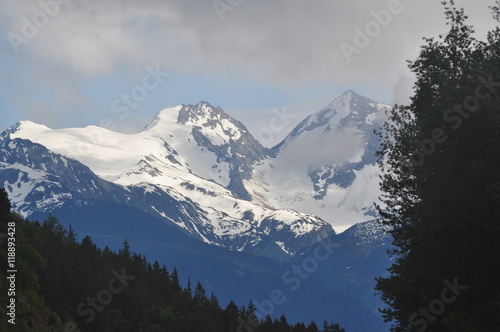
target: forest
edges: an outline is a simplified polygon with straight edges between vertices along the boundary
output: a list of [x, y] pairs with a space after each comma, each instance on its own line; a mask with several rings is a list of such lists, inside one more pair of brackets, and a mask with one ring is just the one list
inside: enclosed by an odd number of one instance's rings
[[[12, 332], [21, 331], [85, 332], [89, 331], [146, 332], [165, 331], [234, 332], [238, 331], [273, 332], [287, 331], [300, 332], [341, 332], [345, 330], [335, 323], [322, 322], [319, 326], [315, 323], [289, 322], [284, 314], [277, 318], [266, 317], [260, 321], [255, 314], [256, 308], [251, 301], [245, 306], [230, 301], [226, 306], [221, 306], [215, 294], [207, 294], [201, 283], [187, 280], [184, 287], [175, 267], [169, 268], [156, 262], [148, 262], [147, 258], [132, 251], [126, 239], [118, 252], [97, 247], [88, 235], [80, 241], [71, 227], [66, 231], [53, 215], [41, 223], [29, 221], [10, 211], [11, 205], [4, 189], [0, 189], [0, 225], [1, 229], [0, 252], [3, 261], [7, 263], [9, 237], [15, 237], [16, 269], [14, 292], [15, 304], [15, 324], [9, 323], [9, 319], [1, 319], [0, 330]], [[1, 307], [7, 308], [10, 300], [6, 295], [11, 287], [3, 269], [0, 276]]]

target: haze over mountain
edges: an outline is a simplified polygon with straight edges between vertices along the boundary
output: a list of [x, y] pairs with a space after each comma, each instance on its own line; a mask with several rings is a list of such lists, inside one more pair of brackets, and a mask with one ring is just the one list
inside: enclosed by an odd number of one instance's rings
[[380, 127], [385, 118], [385, 112], [391, 106], [377, 103], [352, 91], [347, 91], [324, 108], [306, 118], [280, 143], [272, 149], [273, 157], [263, 160], [256, 164], [252, 179], [246, 183], [250, 190], [255, 201], [278, 208], [292, 208], [319, 216], [330, 223], [338, 231], [342, 231], [356, 223], [373, 219], [374, 215], [373, 204], [380, 195], [378, 173], [375, 154], [379, 146], [378, 137], [372, 132]]

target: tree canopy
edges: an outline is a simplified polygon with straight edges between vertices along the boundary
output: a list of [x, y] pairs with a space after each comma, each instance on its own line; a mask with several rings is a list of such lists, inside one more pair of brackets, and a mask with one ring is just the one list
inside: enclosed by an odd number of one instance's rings
[[[409, 62], [409, 67], [417, 76], [410, 105], [395, 105], [381, 133], [380, 164], [383, 170], [381, 186], [383, 204], [378, 207], [382, 222], [392, 227], [396, 260], [389, 270], [390, 277], [377, 279], [377, 288], [387, 306], [382, 311], [386, 320], [394, 322], [392, 331], [497, 331], [500, 324], [500, 287], [497, 280], [500, 275], [500, 39], [500, 31], [498, 27], [488, 33], [486, 42], [475, 39], [473, 27], [466, 24], [467, 17], [463, 9], [457, 9], [453, 1], [443, 2], [449, 31], [438, 39], [426, 38], [417, 59]], [[494, 20], [500, 20], [499, 1], [492, 8]]]

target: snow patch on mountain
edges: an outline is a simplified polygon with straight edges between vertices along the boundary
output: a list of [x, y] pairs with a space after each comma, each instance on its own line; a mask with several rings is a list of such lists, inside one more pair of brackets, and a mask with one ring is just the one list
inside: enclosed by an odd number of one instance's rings
[[[38, 185], [43, 181], [47, 180], [47, 176], [45, 172], [41, 170], [35, 170], [21, 164], [15, 163], [10, 165], [6, 163], [0, 162], [0, 167], [5, 170], [15, 170], [17, 174], [17, 178], [14, 182], [10, 182], [5, 179], [1, 185], [11, 193], [10, 198], [12, 204], [21, 205], [29, 194], [33, 191], [44, 191], [44, 188]], [[25, 212], [21, 210], [20, 213]]]

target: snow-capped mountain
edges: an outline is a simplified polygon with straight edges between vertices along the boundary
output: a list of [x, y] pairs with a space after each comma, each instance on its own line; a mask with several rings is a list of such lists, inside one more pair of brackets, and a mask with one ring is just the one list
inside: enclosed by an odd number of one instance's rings
[[352, 91], [347, 91], [320, 111], [309, 116], [297, 125], [285, 139], [272, 149], [272, 157], [256, 162], [251, 180], [245, 181], [245, 185], [255, 201], [274, 208], [292, 208], [319, 216], [330, 223], [338, 231], [342, 231], [357, 223], [374, 219], [373, 205], [379, 195], [379, 170], [377, 166], [375, 153], [379, 146], [378, 138], [373, 132], [380, 127], [385, 118], [385, 111], [391, 106], [377, 103]]
[[243, 180], [251, 178], [252, 163], [268, 156], [268, 151], [249, 133], [245, 126], [225, 113], [222, 109], [213, 107], [205, 101], [195, 105], [183, 105], [170, 109], [166, 109], [157, 114], [154, 121], [144, 129], [143, 135], [160, 137], [171, 143], [177, 153], [185, 158], [185, 165], [194, 173], [206, 179], [212, 180], [228, 189], [235, 197], [249, 200], [250, 197], [243, 185]]
[[104, 200], [132, 206], [179, 227], [190, 235], [207, 243], [225, 247], [231, 250], [265, 252], [272, 256], [291, 255], [335, 233], [332, 227], [342, 230], [354, 224], [374, 218], [372, 207], [378, 196], [378, 169], [375, 163], [375, 152], [379, 144], [372, 130], [379, 126], [387, 105], [378, 104], [349, 90], [322, 110], [307, 117], [279, 144], [272, 149], [265, 148], [251, 135], [244, 125], [232, 118], [221, 109], [204, 102], [164, 109], [138, 134], [124, 134], [93, 126], [83, 128], [53, 129], [28, 121], [21, 121], [1, 135], [0, 180], [12, 197], [15, 209], [26, 216], [36, 212], [47, 211], [76, 200]]
[[[239, 251], [243, 250], [269, 253], [273, 256], [289, 255], [334, 233], [330, 225], [319, 218], [289, 209], [270, 209], [240, 198], [235, 192], [251, 165], [252, 159], [261, 159], [266, 151], [248, 132], [242, 125], [231, 119], [220, 109], [216, 109], [204, 102], [194, 106], [182, 106], [164, 110], [157, 115], [155, 120], [140, 133], [132, 135], [121, 134], [97, 127], [52, 130], [45, 126], [23, 120], [2, 134], [2, 154], [0, 158], [0, 178], [12, 197], [15, 209], [27, 216], [37, 211], [48, 211], [76, 199], [91, 199], [114, 201], [139, 208], [183, 229], [192, 236], [208, 243]], [[56, 180], [62, 175], [61, 181]]]

